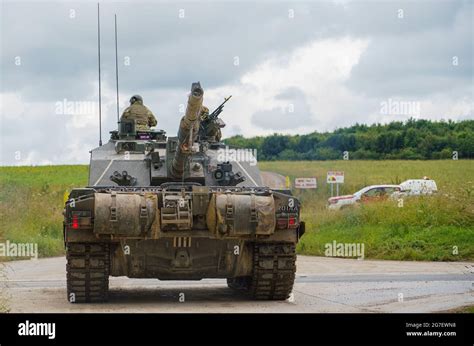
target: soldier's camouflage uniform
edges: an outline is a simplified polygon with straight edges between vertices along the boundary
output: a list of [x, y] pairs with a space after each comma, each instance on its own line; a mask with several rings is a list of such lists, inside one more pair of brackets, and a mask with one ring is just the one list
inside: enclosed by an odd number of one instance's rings
[[136, 120], [136, 130], [145, 131], [150, 130], [150, 127], [156, 126], [157, 122], [156, 118], [153, 114], [147, 107], [143, 105], [142, 101], [137, 100], [131, 105], [125, 109], [122, 115], [121, 120]]
[[217, 122], [215, 121], [210, 121], [208, 118], [209, 114], [209, 110], [206, 106], [202, 106], [201, 111], [200, 117], [205, 136], [208, 137], [214, 137], [215, 141], [220, 141], [222, 136], [221, 130]]

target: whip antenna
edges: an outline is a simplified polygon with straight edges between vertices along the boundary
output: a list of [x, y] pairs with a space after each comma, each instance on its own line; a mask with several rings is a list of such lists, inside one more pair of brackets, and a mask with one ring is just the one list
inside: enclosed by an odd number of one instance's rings
[[116, 73], [116, 93], [117, 113], [117, 123], [119, 123], [119, 86], [118, 67], [118, 46], [117, 41], [118, 43], [117, 34], [117, 16], [115, 13], [115, 53]]
[[102, 140], [101, 119], [101, 60], [100, 39], [100, 6], [98, 2], [97, 7], [97, 12], [98, 32], [98, 68], [99, 96], [99, 146], [102, 146]]

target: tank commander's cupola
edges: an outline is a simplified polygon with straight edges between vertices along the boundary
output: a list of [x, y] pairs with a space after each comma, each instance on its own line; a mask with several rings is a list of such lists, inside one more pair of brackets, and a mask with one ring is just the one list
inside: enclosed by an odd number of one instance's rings
[[156, 130], [152, 129], [148, 130], [137, 130], [136, 124], [136, 120], [122, 120], [119, 124], [119, 130], [110, 131], [112, 141], [113, 140], [147, 140], [166, 141], [167, 136], [165, 130]]

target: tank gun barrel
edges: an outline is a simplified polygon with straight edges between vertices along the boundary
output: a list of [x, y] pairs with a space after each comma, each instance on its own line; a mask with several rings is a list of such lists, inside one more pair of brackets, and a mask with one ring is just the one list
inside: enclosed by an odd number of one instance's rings
[[191, 149], [195, 140], [196, 140], [198, 134], [199, 128], [200, 113], [202, 105], [204, 92], [199, 82], [195, 83], [192, 83], [191, 90], [188, 100], [186, 111], [180, 122], [178, 137], [178, 142], [175, 155], [172, 162], [171, 171], [172, 176], [176, 178], [182, 178], [184, 171], [187, 157], [191, 154]]

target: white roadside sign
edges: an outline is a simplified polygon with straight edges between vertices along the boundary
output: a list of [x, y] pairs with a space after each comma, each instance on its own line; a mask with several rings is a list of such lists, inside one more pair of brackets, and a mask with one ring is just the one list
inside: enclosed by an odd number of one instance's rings
[[315, 177], [312, 177], [308, 178], [295, 178], [295, 188], [306, 189], [313, 189], [317, 188], [317, 181]]
[[344, 172], [342, 171], [328, 171], [327, 174], [327, 183], [330, 184], [340, 184], [344, 183]]

